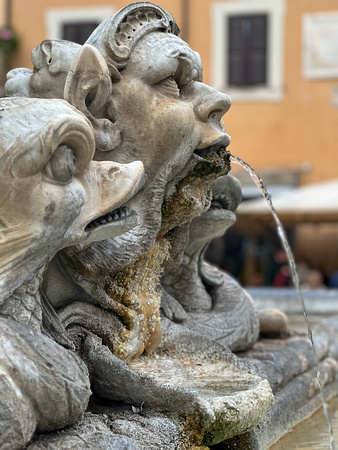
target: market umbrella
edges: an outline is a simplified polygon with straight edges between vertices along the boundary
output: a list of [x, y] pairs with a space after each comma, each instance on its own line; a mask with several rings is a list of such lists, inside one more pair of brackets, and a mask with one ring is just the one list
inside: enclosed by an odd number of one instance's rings
[[[287, 192], [274, 195], [272, 199], [273, 204], [281, 220], [285, 223], [318, 222], [333, 222], [338, 221], [338, 178], [324, 182], [311, 184], [291, 189]], [[272, 220], [271, 210], [263, 197], [259, 199], [244, 201], [237, 210], [236, 212], [239, 219], [254, 219], [266, 222]]]

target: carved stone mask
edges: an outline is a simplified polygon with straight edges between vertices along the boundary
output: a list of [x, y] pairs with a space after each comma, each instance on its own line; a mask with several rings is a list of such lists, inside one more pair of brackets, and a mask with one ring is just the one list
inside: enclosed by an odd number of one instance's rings
[[[224, 148], [230, 143], [230, 137], [225, 133], [221, 118], [231, 105], [227, 96], [202, 83], [202, 69], [199, 55], [191, 50], [188, 45], [174, 34], [152, 31], [138, 40], [121, 72], [121, 79], [112, 84], [112, 89], [105, 116], [114, 129], [120, 131], [121, 141], [112, 151], [96, 149], [95, 158], [99, 160], [107, 159], [125, 163], [138, 159], [142, 160], [145, 166], [146, 182], [143, 188], [129, 204], [137, 209], [141, 217], [141, 225], [132, 232], [132, 236], [123, 238], [126, 245], [133, 246], [135, 258], [144, 253], [154, 241], [161, 224], [161, 208], [167, 184], [182, 171], [191, 159], [198, 161], [220, 148]], [[116, 256], [118, 265], [129, 264], [131, 260], [121, 261], [131, 253], [119, 250], [120, 254]], [[82, 108], [75, 93], [72, 97], [71, 92], [73, 88], [71, 83], [67, 90], [69, 98], [76, 98], [76, 106]], [[115, 254], [112, 241], [109, 245], [110, 256]], [[110, 264], [110, 270], [119, 269], [113, 260]], [[79, 77], [84, 74], [79, 63], [77, 67]], [[93, 39], [88, 40], [94, 45], [101, 46]], [[105, 244], [98, 245], [104, 253]]]
[[11, 70], [6, 76], [7, 80], [5, 87], [6, 96], [21, 96], [37, 98], [64, 98], [64, 87], [72, 59], [81, 47], [81, 45], [69, 41], [57, 40], [45, 40], [32, 50], [31, 58], [34, 67], [33, 71], [29, 69], [19, 68]]
[[138, 161], [128, 165], [109, 162], [91, 162], [95, 147], [92, 127], [88, 120], [63, 100], [45, 100], [13, 99], [1, 99], [2, 116], [6, 118], [2, 123], [2, 137], [0, 151], [0, 185], [0, 255], [2, 270], [1, 275], [24, 257], [29, 260], [31, 271], [57, 251], [65, 246], [84, 240], [88, 242], [113, 236], [129, 229], [136, 224], [135, 220], [128, 224], [122, 221], [117, 225], [109, 213], [126, 202], [142, 185], [143, 165]]
[[[172, 16], [160, 8], [144, 1], [124, 8], [97, 28], [83, 47], [78, 48], [75, 44], [59, 41], [45, 41], [33, 51], [34, 72], [30, 82], [30, 96], [35, 88], [36, 96], [61, 95], [89, 119], [94, 129], [96, 151], [93, 159], [101, 161], [116, 161], [120, 163], [129, 163], [139, 159], [144, 163], [146, 179], [143, 187], [135, 197], [130, 200], [129, 206], [136, 209], [140, 218], [139, 226], [119, 237], [118, 241], [98, 242], [88, 252], [99, 255], [94, 262], [91, 256], [88, 263], [83, 245], [71, 252], [75, 259], [84, 260], [89, 274], [97, 267], [110, 272], [130, 264], [149, 249], [155, 240], [162, 224], [161, 209], [170, 181], [174, 185], [192, 169], [196, 163], [228, 145], [231, 139], [225, 132], [221, 118], [230, 106], [229, 97], [202, 83], [202, 68], [199, 55], [177, 36], [179, 30]], [[200, 191], [202, 199], [194, 211], [195, 216], [206, 208], [207, 183]], [[48, 93], [44, 92], [44, 85], [50, 87]]]

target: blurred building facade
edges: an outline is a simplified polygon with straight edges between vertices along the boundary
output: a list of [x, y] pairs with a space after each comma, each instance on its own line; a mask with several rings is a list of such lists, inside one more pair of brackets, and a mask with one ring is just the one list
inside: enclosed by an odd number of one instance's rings
[[[336, 177], [338, 158], [338, 4], [336, 0], [157, 0], [158, 5], [170, 11], [176, 19], [182, 31], [182, 37], [188, 41], [191, 47], [199, 52], [203, 61], [205, 82], [228, 93], [232, 97], [233, 105], [225, 120], [228, 131], [233, 137], [231, 151], [250, 163], [257, 169], [282, 169], [299, 175], [299, 184], [305, 184]], [[125, 0], [102, 1], [82, 0], [0, 0], [0, 20], [3, 25], [7, 16], [20, 38], [20, 46], [11, 59], [11, 67], [31, 67], [30, 57], [31, 49], [45, 39], [56, 38], [80, 39], [85, 37], [98, 23], [130, 2]]]
[[[258, 171], [272, 191], [284, 189], [338, 177], [338, 0], [155, 0], [155, 3], [171, 12], [181, 28], [181, 37], [187, 41], [192, 48], [200, 53], [204, 69], [204, 81], [220, 90], [229, 94], [232, 99], [232, 106], [224, 119], [227, 130], [233, 138], [230, 147], [231, 152], [245, 160]], [[31, 50], [45, 39], [68, 39], [82, 43], [98, 23], [132, 1], [120, 0], [104, 1], [80, 0], [0, 0], [0, 25], [11, 25], [20, 37], [20, 45], [11, 58], [11, 67], [32, 67], [30, 59]], [[236, 166], [232, 172], [242, 180], [246, 199], [259, 195], [246, 174]], [[261, 236], [263, 227], [258, 227], [256, 234], [252, 225], [247, 226], [252, 235]], [[309, 240], [301, 233], [302, 238], [296, 239], [295, 244]], [[294, 225], [290, 233], [295, 237], [299, 232]]]

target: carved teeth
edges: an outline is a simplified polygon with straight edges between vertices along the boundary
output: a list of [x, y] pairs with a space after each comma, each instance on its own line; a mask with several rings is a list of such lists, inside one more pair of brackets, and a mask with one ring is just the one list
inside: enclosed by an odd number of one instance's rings
[[94, 230], [92, 229], [106, 224], [121, 220], [123, 220], [127, 217], [133, 215], [133, 211], [129, 208], [124, 206], [123, 207], [113, 210], [115, 211], [109, 212], [105, 215], [95, 219], [86, 226], [85, 231]]
[[231, 200], [229, 199], [227, 195], [221, 194], [217, 194], [213, 195], [211, 204], [210, 209], [223, 209], [232, 210]]

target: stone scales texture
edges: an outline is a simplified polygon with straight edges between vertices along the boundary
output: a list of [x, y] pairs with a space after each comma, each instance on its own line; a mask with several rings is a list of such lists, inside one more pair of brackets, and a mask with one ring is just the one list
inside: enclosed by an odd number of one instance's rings
[[[127, 6], [99, 26], [83, 47], [66, 41], [45, 41], [32, 51], [34, 70], [16, 69], [7, 74], [6, 99], [1, 100], [0, 246], [0, 387], [0, 449], [27, 448], [31, 449], [110, 448], [185, 448], [202, 445], [233, 445], [225, 440], [237, 438], [255, 448], [272, 441], [263, 432], [275, 421], [276, 409], [287, 395], [279, 395], [300, 377], [312, 381], [308, 342], [291, 337], [276, 344], [258, 341], [260, 316], [266, 332], [274, 322], [273, 334], [288, 335], [286, 319], [275, 310], [259, 315], [250, 297], [232, 278], [203, 262], [203, 251], [212, 237], [223, 234], [235, 219], [234, 212], [242, 196], [237, 181], [228, 175], [230, 165], [226, 148], [230, 141], [221, 119], [231, 104], [227, 96], [203, 84], [200, 57], [177, 37], [179, 30], [172, 16], [153, 4], [143, 2]], [[321, 356], [328, 386], [332, 386], [336, 371], [334, 359], [326, 359], [335, 330], [323, 339]], [[302, 398], [316, 398], [313, 382]], [[271, 386], [278, 400], [266, 416], [273, 399]], [[243, 352], [237, 358], [229, 349]], [[285, 427], [292, 423], [286, 418]]]

